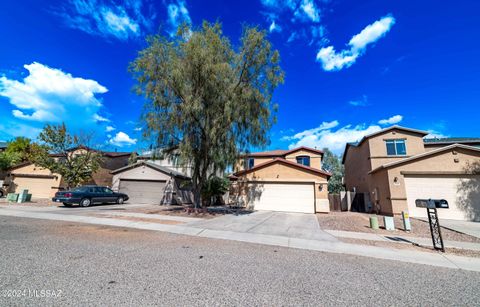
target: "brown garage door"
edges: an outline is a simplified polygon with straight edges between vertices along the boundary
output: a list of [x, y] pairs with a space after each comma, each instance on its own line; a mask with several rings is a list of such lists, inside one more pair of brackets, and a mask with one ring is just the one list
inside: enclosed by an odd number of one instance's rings
[[120, 179], [119, 192], [127, 194], [129, 197], [129, 203], [152, 204], [160, 204], [163, 197], [166, 184], [166, 181], [158, 181], [136, 180], [130, 180]]

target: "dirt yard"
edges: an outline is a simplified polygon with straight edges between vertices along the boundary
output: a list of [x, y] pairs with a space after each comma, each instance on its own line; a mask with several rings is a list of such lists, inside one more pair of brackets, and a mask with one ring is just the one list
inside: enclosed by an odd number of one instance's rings
[[[150, 206], [147, 208], [135, 208], [129, 209], [123, 212], [132, 212], [148, 214], [154, 214], [167, 215], [187, 217], [191, 217], [209, 219], [217, 217], [223, 215], [227, 214], [231, 214], [234, 212], [226, 210], [224, 207], [209, 207], [206, 212], [205, 212], [200, 209], [196, 212], [187, 212], [187, 207], [181, 206], [164, 206], [156, 205], [154, 206]], [[251, 211], [245, 210], [238, 210], [238, 214], [242, 214], [251, 213]]]
[[[331, 212], [327, 214], [316, 214], [321, 228], [327, 230], [335, 230], [372, 233], [383, 235], [390, 235], [394, 234], [398, 235], [407, 236], [431, 238], [430, 228], [428, 222], [411, 218], [410, 219], [412, 231], [408, 232], [404, 231], [402, 220], [399, 216], [394, 217], [395, 231], [388, 231], [384, 229], [383, 216], [378, 215], [380, 230], [375, 230], [371, 229], [369, 223], [369, 218], [372, 214], [359, 213], [353, 212]], [[471, 242], [476, 243], [480, 243], [480, 239], [475, 237], [471, 236], [447, 229], [442, 227], [442, 235], [444, 240]]]
[[[49, 199], [32, 199], [32, 201], [23, 203], [12, 202], [11, 204], [13, 205], [20, 206], [31, 206], [42, 207], [59, 206], [63, 206], [63, 204], [59, 203], [55, 203], [53, 202]], [[5, 197], [1, 198], [0, 199], [0, 205], [8, 205], [10, 204]]]

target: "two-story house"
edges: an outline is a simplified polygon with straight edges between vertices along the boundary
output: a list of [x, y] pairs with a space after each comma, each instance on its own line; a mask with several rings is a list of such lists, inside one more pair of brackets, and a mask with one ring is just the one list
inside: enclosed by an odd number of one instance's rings
[[310, 213], [329, 211], [328, 192], [328, 179], [332, 175], [322, 169], [323, 151], [306, 147], [300, 147], [289, 150], [278, 150], [253, 153], [242, 155], [235, 166], [234, 172], [230, 177], [232, 181], [232, 188], [230, 194], [233, 202], [257, 210], [265, 210]]
[[480, 220], [480, 147], [480, 138], [459, 138], [423, 139], [429, 132], [397, 126], [393, 126], [363, 137], [359, 142], [347, 144], [343, 157], [343, 163], [345, 167], [345, 174], [344, 183], [347, 191], [356, 193], [354, 204], [355, 209], [363, 211], [365, 203], [366, 211], [372, 210], [391, 215], [407, 211], [414, 217], [426, 217], [426, 209], [416, 207], [415, 199], [444, 199], [448, 201], [449, 209], [439, 209], [440, 218], [467, 220]]

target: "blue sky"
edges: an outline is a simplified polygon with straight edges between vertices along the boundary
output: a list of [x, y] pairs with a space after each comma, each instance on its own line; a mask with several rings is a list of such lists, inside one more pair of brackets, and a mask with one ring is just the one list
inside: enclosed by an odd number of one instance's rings
[[31, 1], [0, 1], [0, 37], [2, 41], [0, 52], [0, 140], [7, 140], [20, 135], [35, 138], [44, 124], [65, 121], [73, 131], [95, 132], [96, 142], [106, 148], [124, 150], [144, 150], [148, 143], [143, 141], [138, 123], [143, 101], [131, 91], [133, 81], [127, 70], [128, 65], [145, 45], [144, 36], [160, 31], [168, 35], [178, 23], [185, 21], [197, 26], [204, 20], [222, 22], [225, 34], [236, 44], [243, 25], [257, 25], [269, 31], [269, 38], [280, 52], [286, 81], [275, 93], [275, 101], [279, 104], [278, 121], [271, 131], [271, 149], [303, 145], [321, 148], [326, 146], [340, 154], [346, 143], [392, 124], [427, 130], [437, 136], [480, 136], [479, 118], [480, 78], [479, 1], [426, 1], [282, 0], [219, 1], [137, 0], [119, 1], [99, 0]]

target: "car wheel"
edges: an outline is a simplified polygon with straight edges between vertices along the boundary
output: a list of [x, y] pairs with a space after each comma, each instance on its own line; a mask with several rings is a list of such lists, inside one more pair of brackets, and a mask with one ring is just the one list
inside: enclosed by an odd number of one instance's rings
[[73, 204], [67, 203], [64, 202], [63, 205], [66, 207], [71, 207], [72, 205]]
[[91, 205], [91, 200], [87, 198], [85, 198], [80, 201], [80, 206], [85, 207], [87, 207]]
[[123, 197], [119, 197], [117, 200], [117, 204], [123, 204], [124, 202], [124, 198]]

